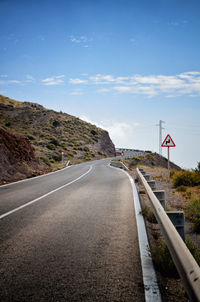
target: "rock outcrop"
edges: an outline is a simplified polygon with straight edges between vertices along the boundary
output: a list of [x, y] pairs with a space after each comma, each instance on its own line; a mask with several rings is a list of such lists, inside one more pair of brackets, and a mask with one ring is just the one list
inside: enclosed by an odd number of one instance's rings
[[21, 174], [21, 178], [27, 177], [29, 173], [27, 167], [36, 163], [36, 159], [35, 156], [34, 151], [28, 139], [20, 135], [15, 134], [0, 127], [0, 183], [12, 180], [18, 179], [18, 176], [16, 179], [16, 174]]

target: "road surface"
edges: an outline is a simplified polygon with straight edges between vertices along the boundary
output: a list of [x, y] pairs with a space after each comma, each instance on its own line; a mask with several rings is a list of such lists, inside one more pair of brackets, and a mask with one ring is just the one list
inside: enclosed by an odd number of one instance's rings
[[129, 179], [123, 171], [108, 166], [109, 159], [77, 165], [46, 176], [36, 178], [0, 187], [0, 301], [35, 301], [116, 301], [144, 301], [144, 293], [139, 252], [132, 191]]

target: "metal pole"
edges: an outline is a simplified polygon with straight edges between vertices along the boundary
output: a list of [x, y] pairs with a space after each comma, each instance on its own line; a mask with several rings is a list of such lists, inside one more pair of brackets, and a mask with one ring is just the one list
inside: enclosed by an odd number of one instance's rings
[[169, 152], [170, 147], [168, 147], [168, 179], [170, 179], [170, 150]]
[[162, 142], [162, 130], [165, 128], [162, 127], [162, 123], [166, 123], [164, 121], [160, 120], [159, 123], [160, 124], [156, 126], [159, 126], [159, 154], [162, 155], [162, 150], [161, 146]]
[[159, 154], [162, 155], [162, 150], [161, 146], [162, 142], [162, 122], [160, 119], [159, 124]]

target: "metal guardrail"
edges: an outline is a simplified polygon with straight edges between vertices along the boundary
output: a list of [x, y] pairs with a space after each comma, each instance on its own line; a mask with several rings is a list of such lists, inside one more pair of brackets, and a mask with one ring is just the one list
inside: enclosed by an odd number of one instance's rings
[[185, 290], [186, 290], [191, 301], [200, 301], [200, 268], [188, 249], [184, 242], [176, 230], [176, 229], [168, 217], [164, 210], [159, 201], [156, 197], [151, 188], [138, 168], [136, 169], [137, 173], [141, 180], [149, 197], [153, 210], [155, 216], [167, 245], [173, 260], [179, 274], [182, 280]]
[[116, 167], [121, 168], [125, 170], [129, 170], [128, 169], [125, 164], [120, 161], [117, 161], [111, 160], [110, 165]]

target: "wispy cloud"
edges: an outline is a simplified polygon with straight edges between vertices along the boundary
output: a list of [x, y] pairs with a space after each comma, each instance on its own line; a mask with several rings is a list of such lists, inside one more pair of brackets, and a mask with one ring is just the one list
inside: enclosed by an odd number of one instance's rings
[[9, 83], [19, 84], [23, 83], [21, 81], [17, 80], [10, 80]]
[[64, 78], [65, 76], [64, 75], [61, 75], [57, 76], [46, 78], [40, 81], [46, 86], [49, 86], [60, 85], [64, 83], [63, 77]]
[[88, 48], [89, 46], [89, 42], [93, 41], [92, 40], [92, 39], [87, 37], [86, 35], [78, 36], [71, 35], [70, 37], [70, 41], [75, 44], [81, 46], [79, 47]]
[[75, 85], [82, 84], [95, 85], [102, 86], [96, 91], [105, 93], [112, 91], [116, 93], [125, 94], [125, 93], [146, 95], [146, 96], [151, 97], [163, 94], [167, 97], [177, 96], [186, 94], [191, 96], [195, 96], [200, 95], [200, 72], [196, 71], [189, 71], [191, 72], [186, 72], [175, 75], [145, 75], [121, 76], [115, 77], [109, 74], [108, 75], [98, 74], [94, 76], [89, 76], [83, 79], [80, 78], [70, 79], [70, 83]]
[[8, 75], [2, 74], [4, 75], [0, 75], [0, 78], [8, 78]]
[[170, 26], [177, 27], [182, 26], [182, 27], [186, 25], [187, 23], [188, 25], [188, 21], [186, 20], [182, 20], [184, 21], [169, 21], [168, 24]]
[[88, 82], [88, 80], [77, 78], [72, 79], [72, 77], [69, 81], [69, 83], [74, 84], [87, 84]]
[[32, 75], [28, 74], [27, 73], [25, 82], [29, 83], [33, 83], [35, 80], [35, 79]]
[[71, 95], [76, 95], [74, 96], [79, 95], [83, 95], [83, 91], [81, 89], [77, 89], [73, 91], [72, 90]]

